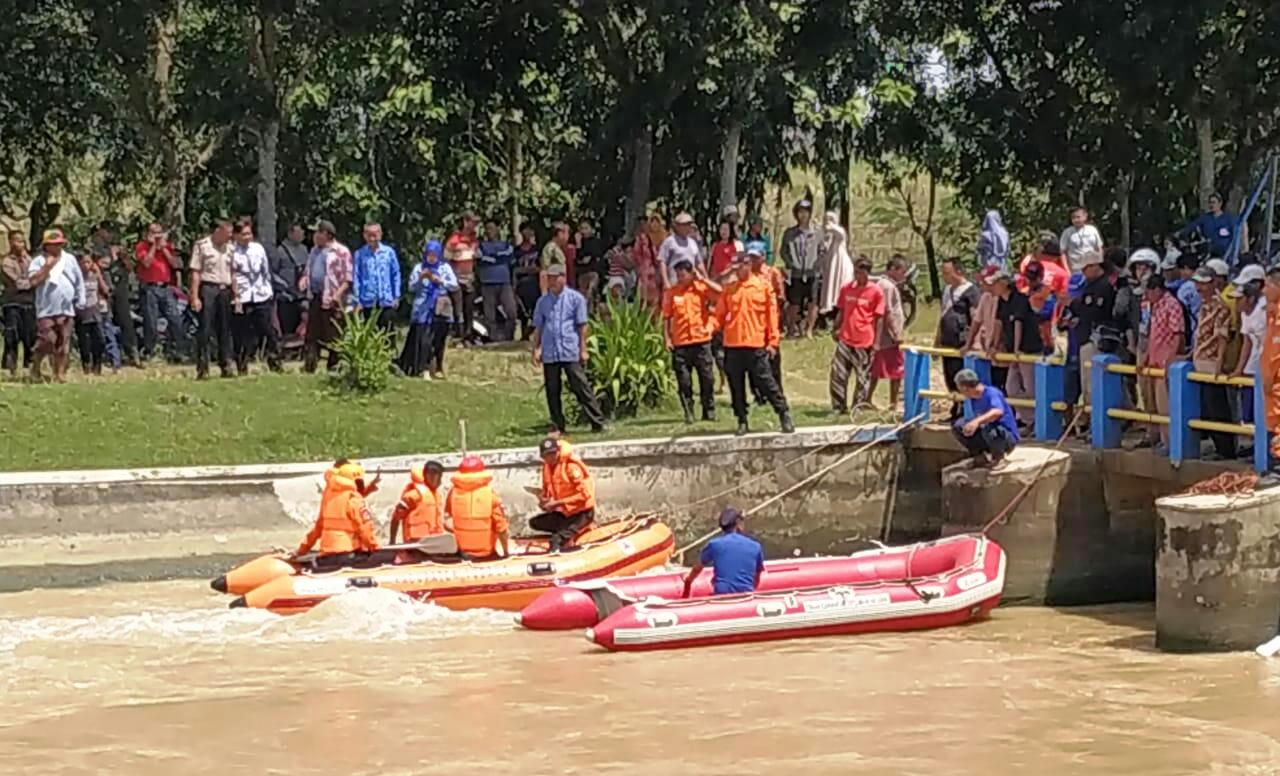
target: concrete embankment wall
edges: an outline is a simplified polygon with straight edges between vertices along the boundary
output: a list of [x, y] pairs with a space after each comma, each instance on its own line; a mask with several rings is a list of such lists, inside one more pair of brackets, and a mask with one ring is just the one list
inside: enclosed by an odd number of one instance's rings
[[[0, 474], [0, 592], [38, 587], [211, 576], [274, 545], [293, 548], [315, 516], [326, 463], [270, 466]], [[601, 511], [607, 517], [646, 512], [661, 513], [675, 529], [680, 546], [711, 529], [719, 509], [730, 504], [747, 509], [796, 484], [888, 429], [807, 428], [792, 436], [766, 435], [588, 444], [577, 448], [594, 470]], [[887, 535], [901, 453], [899, 445], [885, 442], [760, 512], [750, 523], [772, 556], [806, 553], [847, 553]], [[532, 448], [482, 452], [516, 529], [536, 511], [536, 499], [525, 490], [540, 483], [540, 462]], [[425, 455], [363, 461], [370, 472], [382, 469], [383, 488], [371, 498], [371, 508], [384, 526], [410, 468], [433, 456], [450, 469], [460, 460], [457, 454]], [[733, 495], [716, 495], [747, 483]]]

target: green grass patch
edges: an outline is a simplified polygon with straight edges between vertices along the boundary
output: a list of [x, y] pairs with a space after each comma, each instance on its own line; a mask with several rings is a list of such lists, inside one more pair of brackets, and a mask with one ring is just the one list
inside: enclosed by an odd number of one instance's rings
[[[393, 377], [386, 392], [361, 397], [337, 391], [323, 375], [303, 375], [291, 363], [284, 374], [269, 374], [258, 364], [249, 378], [195, 382], [190, 368], [155, 367], [96, 378], [84, 377], [74, 370], [67, 385], [31, 385], [20, 382], [0, 382], [1, 468], [8, 471], [120, 468], [321, 461], [341, 456], [366, 457], [444, 452], [459, 446], [459, 420], [467, 420], [469, 448], [480, 449], [533, 445], [545, 432], [547, 423], [539, 370], [533, 367], [527, 348], [451, 349], [446, 362], [448, 378], [438, 382]], [[828, 410], [827, 377], [833, 344], [828, 335], [783, 344], [784, 383], [797, 425], [825, 425], [847, 422]], [[734, 426], [726, 392], [718, 395], [719, 421], [685, 426], [674, 395], [658, 406], [618, 422], [599, 435], [575, 427], [570, 436], [580, 441], [731, 433]], [[753, 408], [752, 430], [775, 430], [778, 423], [769, 408]], [[929, 340], [934, 320], [924, 309], [912, 340]], [[859, 415], [857, 422], [876, 422], [890, 418], [887, 413]], [[881, 386], [875, 401], [883, 408], [888, 404], [887, 386]], [[574, 402], [566, 389], [566, 407]]]

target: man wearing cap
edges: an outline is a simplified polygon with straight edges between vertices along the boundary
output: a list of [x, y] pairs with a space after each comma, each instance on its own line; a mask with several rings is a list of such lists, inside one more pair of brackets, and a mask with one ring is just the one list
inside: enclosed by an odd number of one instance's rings
[[871, 281], [872, 261], [860, 256], [854, 263], [854, 281], [846, 285], [841, 291], [837, 307], [837, 316], [833, 325], [833, 335], [837, 347], [833, 354], [829, 379], [829, 390], [833, 411], [842, 416], [849, 410], [848, 385], [851, 375], [855, 383], [855, 388], [852, 406], [855, 411], [870, 404], [870, 368], [874, 353], [875, 337], [886, 311], [883, 292], [878, 284]]
[[543, 512], [529, 520], [530, 529], [550, 534], [550, 551], [556, 552], [572, 543], [573, 539], [594, 521], [596, 504], [594, 484], [590, 471], [566, 440], [552, 436], [544, 439], [539, 446], [539, 455], [542, 461], [541, 482], [539, 505]]
[[716, 306], [716, 324], [722, 333], [725, 352], [725, 365], [739, 436], [748, 433], [748, 406], [746, 390], [748, 378], [773, 407], [779, 418], [783, 433], [793, 433], [795, 429], [790, 417], [786, 398], [771, 374], [770, 360], [780, 345], [778, 311], [772, 289], [764, 278], [753, 273], [747, 255], [741, 255], [734, 260], [735, 277], [727, 282]]
[[544, 270], [549, 288], [538, 301], [533, 314], [533, 362], [543, 370], [546, 399], [551, 421], [556, 429], [563, 431], [567, 428], [562, 406], [562, 380], [567, 377], [570, 388], [595, 432], [604, 430], [604, 418], [584, 367], [588, 361], [588, 306], [584, 296], [567, 285], [565, 264], [551, 264]]
[[1101, 328], [1114, 328], [1115, 289], [1107, 275], [1102, 254], [1095, 252], [1087, 255], [1082, 259], [1084, 284], [1080, 297], [1072, 301], [1071, 308], [1073, 314], [1070, 325], [1076, 328], [1074, 341], [1079, 347], [1078, 362], [1080, 366], [1076, 379], [1079, 383], [1078, 389], [1073, 386], [1068, 390], [1067, 403], [1073, 406], [1078, 396], [1083, 396], [1085, 405], [1090, 403], [1091, 393], [1090, 365], [1098, 351], [1094, 336]]
[[[180, 268], [177, 251], [169, 240], [166, 230], [158, 223], [150, 223], [144, 237], [134, 248], [134, 263], [137, 279], [141, 287], [143, 327], [143, 355], [148, 358], [156, 357], [159, 347], [159, 320], [166, 320], [165, 343], [170, 358], [176, 360], [185, 356], [189, 346], [188, 335], [174, 294], [173, 281]], [[117, 320], [130, 313], [127, 304], [124, 311], [115, 307]]]
[[30, 374], [35, 381], [43, 381], [42, 363], [46, 356], [52, 361], [54, 382], [64, 382], [69, 359], [70, 341], [76, 309], [86, 307], [85, 282], [78, 262], [72, 254], [64, 250], [66, 239], [61, 230], [51, 229], [43, 234], [41, 255], [34, 258], [28, 266], [28, 278], [30, 287], [35, 289], [35, 309], [37, 330], [35, 351]]
[[1021, 441], [1015, 416], [1002, 391], [992, 386], [984, 385], [974, 371], [966, 369], [957, 374], [956, 381], [958, 392], [970, 402], [973, 414], [971, 419], [959, 418], [953, 422], [953, 435], [966, 449], [974, 459], [975, 465], [983, 468], [998, 466]]
[[[1260, 265], [1250, 265], [1241, 269], [1228, 292], [1237, 305], [1240, 324], [1241, 350], [1233, 373], [1233, 377], [1251, 377], [1258, 384], [1263, 342], [1267, 327], [1267, 306], [1262, 297], [1266, 274]], [[1255, 423], [1253, 408], [1253, 387], [1244, 387], [1240, 392], [1241, 422], [1247, 424]]]
[[681, 261], [687, 261], [696, 268], [705, 264], [704, 250], [694, 233], [694, 219], [688, 212], [680, 212], [674, 220], [674, 231], [661, 243], [658, 259], [666, 278], [666, 286], [675, 283], [674, 265]]
[[23, 352], [23, 367], [29, 369], [32, 364], [37, 329], [35, 303], [35, 292], [29, 281], [29, 268], [33, 258], [29, 254], [26, 235], [20, 230], [10, 230], [8, 234], [9, 251], [0, 262], [0, 307], [3, 313], [4, 339], [3, 365], [13, 377], [17, 376], [19, 347]]
[[[331, 221], [321, 220], [313, 228], [313, 247], [309, 255], [306, 274], [303, 279], [303, 290], [309, 294], [308, 319], [304, 349], [304, 371], [311, 374], [316, 371], [321, 347], [328, 347], [337, 334], [337, 323], [341, 320], [347, 292], [350, 288], [353, 272], [351, 251], [336, 239], [336, 230]], [[332, 371], [338, 365], [338, 354], [330, 348], [326, 367]]]
[[695, 267], [687, 260], [680, 260], [675, 266], [676, 283], [665, 291], [662, 312], [664, 336], [667, 349], [671, 352], [673, 368], [676, 375], [679, 396], [686, 424], [694, 423], [693, 383], [692, 374], [697, 371], [703, 421], [715, 421], [715, 366], [711, 346], [713, 323], [709, 305], [711, 297], [723, 290], [721, 286], [708, 278], [703, 267]]
[[399, 257], [394, 248], [383, 242], [383, 231], [380, 224], [370, 223], [363, 228], [364, 245], [357, 250], [353, 257], [353, 291], [357, 311], [367, 320], [377, 316], [377, 325], [394, 343], [395, 313], [402, 294], [402, 281]]
[[692, 584], [706, 567], [713, 568], [713, 595], [727, 595], [752, 593], [757, 589], [765, 567], [762, 547], [760, 543], [742, 533], [743, 514], [738, 510], [731, 507], [722, 511], [718, 520], [722, 533], [713, 539], [702, 549], [698, 560], [686, 575], [682, 597], [689, 598]]
[[[1201, 297], [1201, 305], [1197, 323], [1192, 354], [1194, 368], [1198, 372], [1216, 376], [1225, 373], [1232, 314], [1219, 295], [1216, 275], [1207, 267], [1201, 267], [1191, 278]], [[1226, 385], [1204, 384], [1200, 386], [1201, 394], [1202, 419], [1227, 423], [1233, 422], [1230, 396]], [[1208, 432], [1220, 460], [1235, 460], [1237, 451], [1235, 435], [1223, 432]]]
[[232, 353], [232, 310], [236, 297], [235, 280], [233, 270], [234, 258], [233, 229], [230, 220], [221, 219], [216, 222], [212, 233], [198, 241], [193, 248], [190, 264], [191, 279], [190, 284], [192, 310], [200, 316], [196, 340], [197, 379], [208, 378], [210, 338], [216, 338], [218, 350], [218, 361], [222, 377], [232, 377], [231, 363]]
[[811, 201], [805, 199], [798, 202], [792, 210], [796, 223], [783, 233], [780, 253], [787, 279], [787, 306], [784, 325], [788, 333], [796, 333], [801, 313], [805, 315], [804, 335], [812, 338], [816, 325], [822, 281], [819, 271], [819, 260], [821, 233], [812, 222], [813, 205]]

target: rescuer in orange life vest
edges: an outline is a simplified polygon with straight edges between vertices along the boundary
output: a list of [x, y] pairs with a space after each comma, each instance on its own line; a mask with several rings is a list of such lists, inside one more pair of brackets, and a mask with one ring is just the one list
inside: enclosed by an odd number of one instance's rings
[[462, 555], [473, 560], [484, 560], [496, 558], [496, 546], [500, 542], [503, 556], [509, 555], [509, 527], [502, 504], [492, 487], [492, 476], [485, 468], [483, 461], [478, 456], [467, 456], [461, 461], [457, 473], [451, 478], [451, 486], [444, 503], [444, 527], [452, 532]]
[[391, 517], [389, 544], [396, 545], [398, 532], [401, 528], [403, 544], [412, 544], [428, 537], [444, 534], [442, 519], [442, 502], [439, 494], [444, 468], [439, 462], [429, 461], [420, 469], [410, 469], [410, 481], [405, 487]]
[[305, 555], [319, 541], [318, 554], [322, 557], [350, 556], [353, 561], [357, 557], [377, 550], [379, 546], [375, 537], [373, 519], [364, 498], [376, 490], [380, 475], [366, 485], [364, 468], [358, 463], [340, 459], [325, 474], [326, 487], [322, 496], [319, 515], [313, 527], [296, 551], [295, 556]]
[[550, 436], [540, 443], [539, 452], [543, 462], [540, 507], [544, 512], [530, 520], [530, 528], [551, 534], [550, 549], [555, 552], [570, 544], [577, 535], [594, 521], [596, 501], [593, 480], [585, 464], [573, 451], [568, 442]]

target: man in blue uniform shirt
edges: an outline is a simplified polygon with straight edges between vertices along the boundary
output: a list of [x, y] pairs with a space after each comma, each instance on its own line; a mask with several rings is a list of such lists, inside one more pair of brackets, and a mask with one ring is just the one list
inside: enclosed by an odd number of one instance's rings
[[956, 375], [955, 382], [959, 393], [972, 403], [973, 417], [967, 420], [962, 417], [953, 423], [953, 434], [974, 458], [977, 466], [984, 467], [997, 467], [1021, 440], [1014, 413], [1002, 392], [993, 386], [984, 385], [973, 370], [963, 370]]
[[720, 515], [719, 524], [723, 533], [705, 546], [698, 561], [686, 576], [683, 597], [688, 597], [692, 583], [706, 567], [713, 567], [713, 591], [715, 595], [750, 593], [757, 588], [764, 565], [763, 551], [760, 543], [741, 533], [743, 515], [735, 508], [726, 508]]

